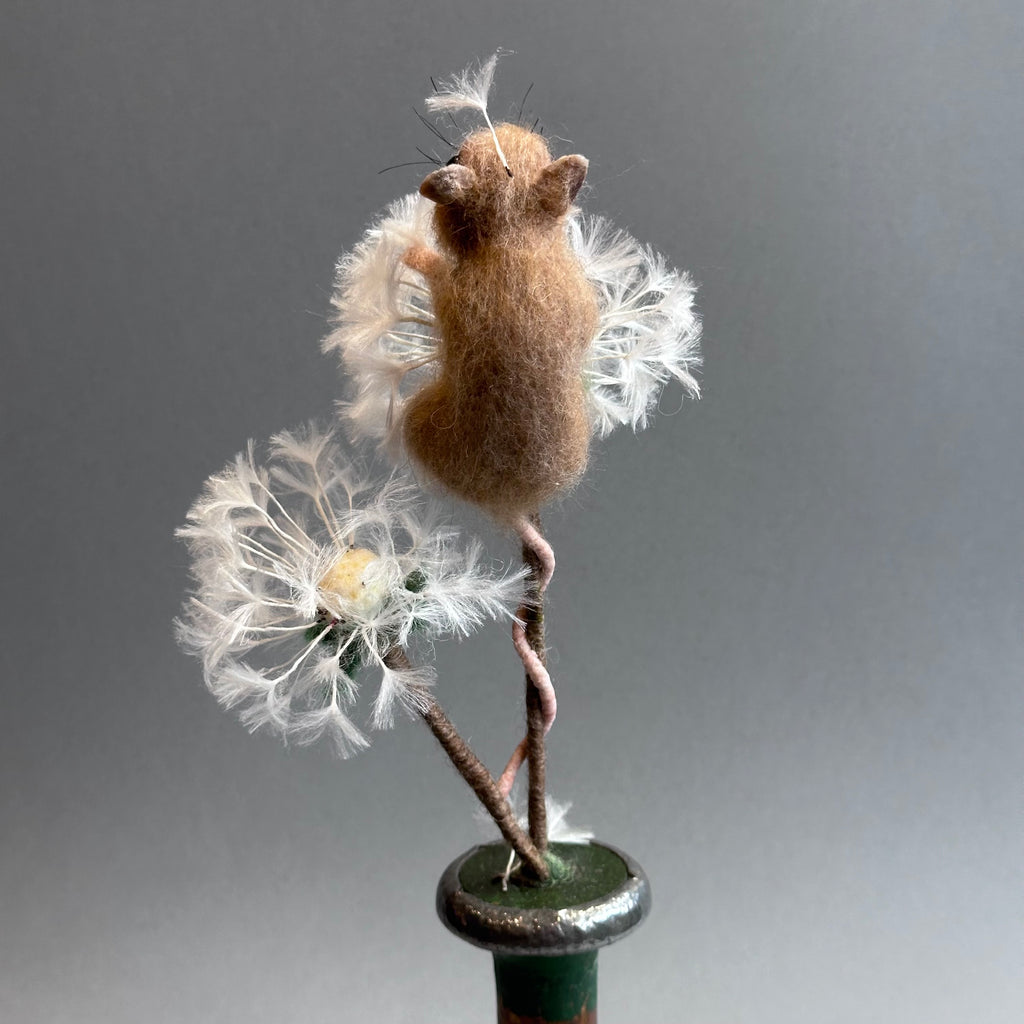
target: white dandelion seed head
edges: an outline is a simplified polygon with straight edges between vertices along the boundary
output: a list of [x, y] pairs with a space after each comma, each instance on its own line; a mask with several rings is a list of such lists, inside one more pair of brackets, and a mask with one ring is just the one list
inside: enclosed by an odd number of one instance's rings
[[668, 267], [664, 257], [612, 225], [606, 218], [576, 213], [567, 222], [568, 238], [598, 296], [599, 326], [586, 358], [585, 378], [592, 425], [597, 435], [604, 437], [621, 424], [637, 430], [648, 425], [665, 385], [675, 379], [690, 397], [699, 398], [699, 385], [693, 373], [700, 364], [701, 321], [694, 307], [695, 285], [688, 275]]
[[[695, 371], [700, 365], [701, 322], [694, 305], [695, 286], [689, 275], [669, 267], [664, 258], [603, 218], [575, 213], [567, 219], [566, 234], [598, 298], [599, 324], [584, 361], [584, 383], [592, 429], [602, 438], [624, 424], [637, 431], [649, 425], [665, 386], [675, 380], [690, 397], [700, 397]], [[433, 377], [441, 345], [429, 293], [420, 275], [402, 263], [402, 254], [411, 244], [437, 248], [430, 219], [433, 203], [414, 193], [392, 204], [351, 253], [340, 260], [333, 297], [335, 328], [323, 342], [323, 350], [338, 352], [351, 390], [340, 411], [355, 439], [377, 443], [394, 462], [402, 462], [402, 427], [408, 398]]]
[[336, 433], [310, 425], [303, 430], [275, 435], [265, 463], [258, 462], [253, 444], [209, 480], [178, 532], [190, 549], [195, 586], [176, 625], [180, 644], [201, 658], [207, 685], [225, 707], [236, 708], [249, 729], [268, 728], [302, 744], [329, 734], [343, 757], [369, 742], [351, 718], [362, 681], [378, 680], [369, 721], [374, 728], [391, 726], [397, 709], [422, 710], [434, 675], [429, 667], [402, 669], [388, 663], [392, 649], [470, 633], [489, 619], [511, 618], [523, 598], [525, 573], [501, 574], [485, 562], [479, 542], [463, 539], [434, 503], [424, 502], [413, 487], [396, 475], [375, 487]]
[[368, 230], [361, 242], [338, 262], [332, 302], [335, 328], [322, 342], [324, 352], [337, 351], [347, 378], [354, 383], [353, 392], [340, 408], [353, 438], [379, 443], [397, 462], [401, 445], [401, 428], [407, 397], [429, 379], [438, 354], [439, 340], [427, 287], [420, 276], [400, 260], [406, 249], [413, 245], [437, 246], [432, 224], [433, 203], [416, 193], [396, 200]]

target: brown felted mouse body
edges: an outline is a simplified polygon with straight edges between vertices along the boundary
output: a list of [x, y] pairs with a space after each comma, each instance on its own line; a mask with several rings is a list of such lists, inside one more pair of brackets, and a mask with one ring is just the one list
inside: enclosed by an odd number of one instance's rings
[[451, 163], [426, 177], [419, 192], [435, 203], [434, 227], [440, 251], [417, 245], [406, 250], [402, 261], [423, 275], [429, 287], [439, 344], [436, 376], [409, 399], [404, 421], [404, 442], [411, 457], [446, 488], [508, 522], [519, 520], [580, 479], [586, 465], [591, 429], [583, 383], [583, 361], [598, 326], [598, 298], [566, 236], [565, 218], [586, 175], [587, 161], [579, 155], [553, 160], [542, 137], [513, 123], [469, 135]]

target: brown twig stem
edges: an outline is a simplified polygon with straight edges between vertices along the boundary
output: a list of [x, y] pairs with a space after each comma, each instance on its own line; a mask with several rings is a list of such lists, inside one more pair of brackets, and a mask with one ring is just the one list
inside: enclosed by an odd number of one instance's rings
[[[475, 793], [498, 827], [502, 835], [536, 877], [546, 880], [550, 874], [542, 852], [520, 826], [507, 799], [503, 797], [489, 771], [459, 734], [431, 692], [423, 688], [420, 692], [420, 713], [459, 773]], [[385, 657], [389, 666], [398, 669], [409, 669], [410, 663], [404, 650], [396, 647]]]

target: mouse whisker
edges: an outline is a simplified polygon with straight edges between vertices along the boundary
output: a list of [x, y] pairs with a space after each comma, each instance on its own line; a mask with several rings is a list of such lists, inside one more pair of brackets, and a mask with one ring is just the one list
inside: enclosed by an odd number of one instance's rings
[[[458, 123], [456, 122], [452, 113], [448, 110], [448, 117], [454, 127], [459, 131]], [[433, 76], [429, 76], [431, 84], [436, 95], [439, 91]]]
[[430, 162], [439, 167], [443, 165], [441, 160], [434, 155], [426, 152], [418, 146], [415, 146], [416, 150]]
[[408, 166], [428, 164], [434, 164], [440, 166], [434, 160], [420, 160], [418, 161], [412, 161], [395, 164], [382, 169], [377, 172], [378, 174], [382, 174], [390, 170]]
[[447, 146], [452, 149], [456, 148], [453, 143], [446, 138], [441, 132], [413, 107], [413, 111], [417, 118], [441, 141]]
[[517, 118], [517, 123], [521, 124], [522, 122], [523, 113], [526, 101], [535, 83], [531, 82], [525, 93], [519, 106]]

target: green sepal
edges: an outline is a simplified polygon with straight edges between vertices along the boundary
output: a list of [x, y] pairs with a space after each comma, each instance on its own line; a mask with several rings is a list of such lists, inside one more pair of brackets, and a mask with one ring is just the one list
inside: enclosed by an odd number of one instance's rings
[[427, 585], [428, 579], [427, 575], [420, 569], [414, 569], [407, 577], [404, 583], [405, 589], [412, 593], [419, 593], [423, 591]]
[[[348, 643], [352, 630], [345, 629], [345, 623], [339, 622], [321, 637], [320, 643], [339, 656], [339, 668], [351, 677], [366, 664], [368, 653], [362, 640], [358, 638]], [[323, 633], [326, 622], [321, 619], [306, 629], [304, 633], [307, 643], [311, 643]]]

